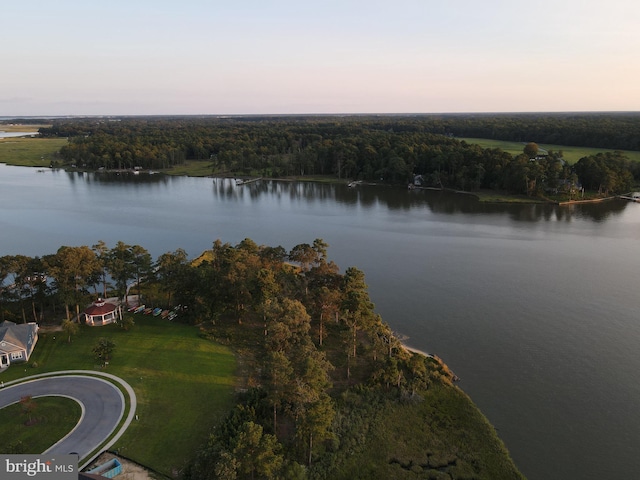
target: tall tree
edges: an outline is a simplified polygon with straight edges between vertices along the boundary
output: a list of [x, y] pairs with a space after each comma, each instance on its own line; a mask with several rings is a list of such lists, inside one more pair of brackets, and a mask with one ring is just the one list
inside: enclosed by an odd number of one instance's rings
[[46, 257], [46, 261], [51, 275], [54, 279], [57, 287], [65, 304], [67, 315], [67, 319], [70, 320], [69, 308], [69, 304], [75, 304], [76, 308], [76, 317], [79, 321], [79, 305], [85, 296], [83, 292], [91, 280], [91, 278], [95, 276], [95, 272], [100, 270], [100, 265], [94, 252], [88, 246], [74, 247], [63, 246], [59, 248], [55, 255]]
[[13, 257], [12, 266], [13, 264], [14, 284], [14, 292], [17, 294], [20, 305], [22, 319], [26, 324], [26, 315], [24, 303], [25, 294], [29, 292], [27, 288], [26, 289], [27, 279], [29, 275], [29, 265], [32, 258], [22, 255], [17, 255]]
[[188, 267], [188, 257], [186, 252], [182, 249], [178, 249], [173, 252], [168, 252], [159, 256], [157, 263], [157, 274], [161, 284], [161, 288], [167, 293], [167, 305], [170, 309], [172, 305], [172, 294], [178, 290]]
[[535, 159], [538, 154], [539, 150], [539, 146], [534, 142], [530, 142], [525, 145], [523, 149], [523, 153], [530, 159]]
[[325, 320], [333, 316], [337, 316], [340, 310], [340, 305], [341, 295], [339, 290], [323, 286], [318, 289], [313, 291], [315, 309], [318, 314], [318, 342], [319, 346], [323, 345], [324, 338], [326, 337]]
[[357, 338], [358, 330], [371, 322], [373, 315], [373, 305], [369, 298], [368, 288], [365, 282], [365, 277], [363, 272], [355, 267], [349, 267], [346, 271], [343, 280], [343, 298], [342, 305], [343, 319], [352, 332], [351, 337], [351, 342], [352, 356], [356, 358], [357, 352]]
[[233, 454], [237, 462], [237, 470], [243, 476], [240, 478], [254, 478], [256, 474], [261, 478], [274, 479], [281, 468], [283, 464], [283, 457], [280, 451], [281, 447], [275, 436], [269, 434], [265, 434], [261, 425], [253, 422], [246, 422], [241, 427], [234, 442]]
[[0, 257], [0, 322], [5, 320], [5, 316], [4, 309], [2, 305], [2, 302], [6, 292], [11, 288], [11, 284], [5, 285], [5, 281], [8, 279], [11, 274], [12, 270], [12, 257], [7, 255]]
[[116, 289], [118, 297], [123, 298], [126, 294], [128, 281], [135, 278], [136, 273], [133, 254], [131, 246], [126, 244], [122, 241], [118, 241], [115, 247], [110, 250], [107, 256], [107, 267], [110, 274], [116, 283]]
[[41, 315], [43, 310], [42, 303], [46, 288], [47, 278], [44, 272], [44, 263], [40, 257], [30, 258], [25, 267], [25, 273], [22, 279], [23, 287], [28, 291], [31, 301], [31, 308], [34, 322], [38, 322], [39, 317], [36, 311], [36, 297], [39, 297], [41, 309], [40, 307]]
[[107, 297], [107, 269], [109, 249], [104, 241], [100, 240], [99, 242], [91, 247], [95, 254], [100, 266], [100, 271], [99, 273], [103, 288], [102, 289], [102, 297], [105, 298]]
[[[140, 299], [141, 285], [142, 279], [148, 277], [153, 274], [152, 265], [152, 257], [146, 249], [139, 245], [134, 245], [130, 247], [131, 255], [132, 269], [135, 274], [135, 277], [137, 288], [138, 299]], [[127, 298], [125, 298], [125, 304], [129, 304]]]
[[271, 404], [273, 412], [273, 430], [277, 435], [277, 412], [287, 400], [291, 393], [293, 388], [292, 383], [294, 376], [293, 366], [283, 351], [273, 351], [268, 353], [265, 371], [266, 377], [265, 389], [267, 393], [267, 401]]

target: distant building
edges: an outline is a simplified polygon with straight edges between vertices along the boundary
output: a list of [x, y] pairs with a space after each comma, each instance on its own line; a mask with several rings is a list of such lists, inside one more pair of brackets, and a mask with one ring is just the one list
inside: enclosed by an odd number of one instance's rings
[[0, 369], [4, 369], [14, 363], [24, 362], [28, 361], [38, 339], [38, 325], [34, 322], [23, 324], [19, 324], [9, 321], [0, 322]]
[[94, 303], [83, 312], [84, 319], [86, 324], [92, 326], [101, 326], [116, 322], [122, 319], [122, 312], [121, 307], [117, 304], [117, 300], [109, 301], [99, 298]]

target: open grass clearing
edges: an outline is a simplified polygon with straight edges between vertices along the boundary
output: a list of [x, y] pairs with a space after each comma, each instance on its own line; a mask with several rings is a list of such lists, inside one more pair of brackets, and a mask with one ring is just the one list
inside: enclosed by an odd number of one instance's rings
[[0, 410], [0, 436], [3, 440], [2, 453], [42, 453], [56, 443], [73, 429], [80, 419], [81, 413], [81, 407], [76, 401], [64, 397], [47, 396], [32, 399], [33, 408], [29, 415], [23, 412], [22, 404], [17, 403]]
[[[563, 150], [563, 158], [570, 164], [574, 164], [581, 158], [586, 156], [595, 155], [602, 152], [612, 152], [615, 150], [584, 147], [544, 144], [538, 143], [539, 148], [547, 151], [552, 150], [557, 152]], [[516, 142], [477, 138], [456, 138], [470, 144], [475, 144], [479, 145], [483, 148], [499, 148], [513, 155], [517, 155], [522, 153], [526, 142]], [[640, 161], [640, 151], [632, 151], [622, 150], [629, 159], [635, 161]]]
[[48, 167], [55, 158], [55, 154], [67, 143], [67, 139], [53, 138], [12, 137], [8, 138], [0, 139], [0, 163], [5, 163], [10, 165], [36, 167]]
[[[151, 316], [135, 315], [136, 325], [128, 332], [115, 325], [100, 327], [83, 327], [70, 344], [62, 332], [42, 333], [31, 360], [31, 366], [13, 366], [1, 375], [4, 381], [40, 373], [71, 369], [99, 370], [119, 376], [134, 388], [138, 401], [137, 418], [113, 448], [121, 454], [168, 476], [176, 470], [180, 470], [206, 438], [210, 430], [234, 405], [235, 358], [229, 349], [200, 337], [198, 328], [170, 322]], [[91, 350], [100, 337], [110, 338], [116, 345], [113, 357], [104, 371], [97, 365]]]
[[211, 176], [213, 171], [213, 166], [210, 161], [202, 160], [186, 160], [183, 164], [175, 166], [171, 168], [163, 170], [163, 173], [176, 176], [183, 176], [202, 177]]

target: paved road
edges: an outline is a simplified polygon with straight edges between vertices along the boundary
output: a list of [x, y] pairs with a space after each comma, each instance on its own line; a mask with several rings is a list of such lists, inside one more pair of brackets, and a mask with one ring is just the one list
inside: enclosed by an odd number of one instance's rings
[[62, 396], [74, 399], [82, 406], [82, 417], [74, 429], [67, 436], [43, 453], [66, 454], [74, 452], [79, 454], [79, 458], [83, 458], [98, 446], [104, 442], [117, 426], [124, 413], [125, 405], [124, 398], [120, 390], [110, 383], [99, 378], [79, 375], [40, 378], [16, 385], [6, 386], [0, 390], [0, 409], [19, 401], [22, 397], [30, 395], [34, 397], [43, 396]]

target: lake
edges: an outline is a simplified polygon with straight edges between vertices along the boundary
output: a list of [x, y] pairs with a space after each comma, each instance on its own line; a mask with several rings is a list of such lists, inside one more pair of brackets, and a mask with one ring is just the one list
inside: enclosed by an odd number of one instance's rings
[[25, 137], [34, 137], [40, 134], [37, 132], [8, 132], [0, 130], [0, 139], [4, 138]]
[[330, 245], [329, 255], [343, 270], [353, 265], [364, 271], [377, 312], [410, 346], [439, 355], [461, 379], [460, 384], [497, 429], [519, 467], [530, 480], [624, 478], [637, 478], [640, 473], [640, 354], [640, 300], [638, 296], [640, 205], [621, 201], [567, 207], [532, 205], [480, 204], [474, 197], [433, 191], [409, 191], [400, 188], [263, 181], [241, 186], [224, 179], [75, 173], [0, 165], [0, 255], [21, 254], [33, 256], [54, 253], [60, 245], [92, 245], [103, 239], [112, 248], [118, 240], [143, 246], [154, 256], [183, 247], [193, 259], [219, 238], [234, 245], [247, 236], [260, 244], [289, 248], [321, 237]]

